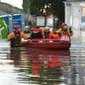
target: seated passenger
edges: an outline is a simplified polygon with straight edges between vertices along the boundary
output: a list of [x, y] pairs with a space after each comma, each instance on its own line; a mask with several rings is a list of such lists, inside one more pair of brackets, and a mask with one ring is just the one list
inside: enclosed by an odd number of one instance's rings
[[55, 32], [53, 33], [51, 33], [50, 36], [51, 39], [60, 39], [60, 36]]
[[44, 38], [50, 38], [50, 34], [51, 32], [49, 27], [47, 25], [44, 29]]
[[43, 33], [42, 29], [38, 26], [34, 27], [36, 28], [32, 28], [32, 34], [31, 35], [32, 39], [39, 39], [43, 38]]

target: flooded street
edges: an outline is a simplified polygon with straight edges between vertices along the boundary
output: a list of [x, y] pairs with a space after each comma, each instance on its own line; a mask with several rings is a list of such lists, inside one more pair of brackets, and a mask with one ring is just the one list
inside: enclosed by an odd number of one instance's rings
[[71, 48], [68, 50], [52, 50], [34, 49], [20, 47], [18, 48], [10, 48], [9, 46], [9, 42], [5, 40], [0, 40], [0, 85], [85, 85], [85, 74], [84, 76], [85, 70], [85, 46], [83, 42], [80, 46], [80, 42], [79, 44], [72, 43]]
[[[16, 0], [0, 0], [0, 85], [85, 85], [85, 0]], [[26, 48], [28, 47], [33, 47], [31, 48]], [[48, 49], [43, 49], [43, 48], [47, 48]]]

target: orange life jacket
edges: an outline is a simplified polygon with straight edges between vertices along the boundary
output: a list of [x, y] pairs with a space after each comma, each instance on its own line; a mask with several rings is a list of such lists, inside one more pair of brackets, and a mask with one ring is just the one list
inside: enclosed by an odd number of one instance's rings
[[60, 39], [60, 36], [57, 34], [55, 34], [51, 33], [50, 36], [51, 39]]

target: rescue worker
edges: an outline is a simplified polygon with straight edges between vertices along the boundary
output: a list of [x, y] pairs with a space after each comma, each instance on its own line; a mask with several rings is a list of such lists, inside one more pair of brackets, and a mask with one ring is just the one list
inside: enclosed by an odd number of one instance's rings
[[24, 31], [23, 31], [25, 35], [29, 36], [30, 38], [32, 31], [29, 26], [25, 26], [24, 29]]
[[28, 25], [24, 27], [24, 32], [27, 33], [31, 33], [32, 31], [31, 27], [32, 26]]
[[12, 27], [14, 28], [14, 31], [9, 34], [7, 38], [9, 41], [10, 39], [10, 46], [13, 47], [17, 47], [21, 45], [21, 38], [28, 39], [29, 39], [31, 38], [23, 34], [25, 33], [21, 32], [20, 33], [20, 28], [21, 27], [17, 26]]
[[24, 29], [24, 33], [30, 33], [29, 27], [30, 28], [29, 26], [25, 26]]
[[70, 37], [71, 35], [72, 37], [73, 33], [71, 29], [72, 28], [66, 25], [68, 24], [62, 23], [62, 25], [60, 29], [56, 31], [57, 33], [66, 34]]
[[50, 36], [51, 32], [49, 27], [47, 25], [44, 29], [44, 38], [50, 38]]
[[38, 26], [37, 26], [33, 28], [32, 29], [32, 34], [31, 35], [32, 39], [42, 39], [44, 34], [42, 29]]

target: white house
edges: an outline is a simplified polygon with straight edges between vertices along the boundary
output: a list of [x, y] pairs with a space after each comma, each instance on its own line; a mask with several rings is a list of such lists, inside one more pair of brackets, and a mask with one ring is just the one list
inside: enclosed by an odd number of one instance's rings
[[85, 0], [68, 0], [64, 2], [65, 6], [65, 23], [70, 26], [72, 26], [72, 29], [74, 33], [73, 37], [78, 39], [80, 35], [81, 34], [79, 30], [84, 29], [85, 29]]

